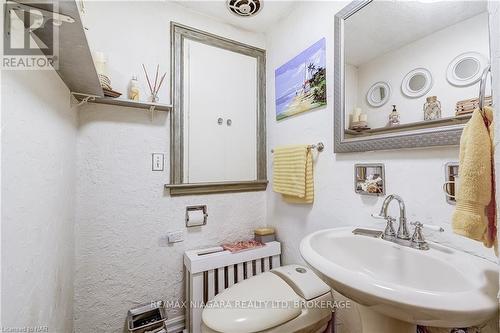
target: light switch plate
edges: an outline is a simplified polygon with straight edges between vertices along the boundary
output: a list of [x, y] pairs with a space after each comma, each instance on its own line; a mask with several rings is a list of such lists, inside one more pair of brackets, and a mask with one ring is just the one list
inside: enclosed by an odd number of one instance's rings
[[168, 242], [171, 243], [181, 242], [184, 241], [184, 231], [182, 230], [178, 230], [176, 231], [168, 232], [167, 234]]
[[164, 154], [158, 153], [153, 153], [152, 156], [152, 171], [163, 171], [164, 169]]

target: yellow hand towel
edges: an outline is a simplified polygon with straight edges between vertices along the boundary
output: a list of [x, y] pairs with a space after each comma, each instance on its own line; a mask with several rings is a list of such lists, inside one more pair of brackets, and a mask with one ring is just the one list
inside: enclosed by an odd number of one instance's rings
[[295, 145], [291, 146], [278, 147], [274, 150], [273, 171], [273, 190], [278, 193], [282, 194], [285, 201], [292, 203], [312, 203], [314, 199], [313, 159], [312, 153], [307, 145]]
[[[493, 243], [489, 238], [488, 231], [491, 227], [489, 225], [487, 208], [492, 198], [492, 153], [492, 143], [490, 135], [494, 135], [492, 131], [490, 132], [479, 110], [475, 110], [471, 118], [465, 127], [462, 134], [460, 142], [459, 181], [458, 192], [456, 196], [457, 203], [455, 211], [452, 218], [452, 226], [455, 233], [480, 241], [484, 242], [486, 246], [491, 247]], [[491, 108], [485, 108], [485, 113], [491, 123], [493, 113]], [[490, 129], [494, 128], [490, 125]]]

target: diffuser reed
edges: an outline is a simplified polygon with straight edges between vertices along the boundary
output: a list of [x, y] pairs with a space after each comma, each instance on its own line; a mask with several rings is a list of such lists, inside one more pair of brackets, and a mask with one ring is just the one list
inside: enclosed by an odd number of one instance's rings
[[158, 102], [159, 99], [158, 94], [159, 90], [161, 87], [163, 82], [166, 75], [166, 71], [163, 75], [158, 84], [159, 66], [158, 64], [157, 67], [155, 76], [154, 85], [151, 84], [151, 81], [148, 74], [144, 64], [142, 64], [143, 69], [147, 80], [151, 95], [151, 102]]

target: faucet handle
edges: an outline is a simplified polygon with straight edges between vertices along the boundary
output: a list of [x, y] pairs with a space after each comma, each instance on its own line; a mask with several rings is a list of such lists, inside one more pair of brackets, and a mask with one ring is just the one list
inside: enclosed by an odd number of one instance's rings
[[390, 216], [387, 216], [386, 219], [387, 223], [384, 232], [384, 238], [394, 238], [396, 237], [396, 233], [394, 229], [393, 223], [397, 220], [396, 219]]
[[436, 225], [428, 224], [424, 224], [418, 221], [417, 221], [409, 223], [414, 226], [415, 226], [416, 229], [419, 228], [421, 229], [424, 228], [431, 230], [440, 232], [444, 232], [444, 229], [441, 227]]
[[383, 236], [386, 238], [392, 238], [396, 237], [396, 232], [395, 232], [393, 224], [396, 220], [396, 219], [390, 216], [386, 216], [375, 214], [371, 214], [372, 217], [376, 219], [382, 219], [387, 221]]
[[423, 225], [421, 222], [417, 221], [415, 222], [411, 222], [410, 224], [414, 226], [415, 226], [414, 232], [411, 238], [411, 241], [410, 246], [417, 249], [422, 250], [428, 250], [429, 246], [425, 240], [424, 236], [422, 232]]
[[414, 232], [411, 238], [411, 242], [410, 246], [417, 249], [422, 250], [428, 250], [429, 246], [425, 240], [424, 236], [422, 232], [422, 228], [425, 228], [436, 231], [442, 232], [445, 230], [440, 226], [424, 224], [418, 221], [417, 221], [415, 222], [409, 223], [414, 226], [415, 226]]

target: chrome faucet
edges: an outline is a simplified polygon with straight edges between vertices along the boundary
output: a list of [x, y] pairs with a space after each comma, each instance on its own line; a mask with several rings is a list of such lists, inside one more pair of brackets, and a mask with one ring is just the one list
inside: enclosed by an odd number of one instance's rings
[[[391, 194], [384, 199], [379, 215], [372, 215], [372, 217], [379, 219], [383, 219], [387, 221], [387, 224], [381, 238], [401, 245], [410, 247], [421, 250], [429, 250], [429, 245], [425, 240], [421, 229], [425, 227], [431, 230], [442, 232], [445, 230], [438, 226], [423, 224], [417, 221], [418, 222], [410, 223], [416, 227], [411, 238], [408, 230], [405, 205], [403, 200], [399, 195]], [[398, 231], [397, 234], [394, 230], [393, 223], [397, 220], [387, 214], [388, 207], [392, 200], [398, 201], [400, 212]]]
[[379, 216], [388, 219], [387, 210], [390, 203], [394, 200], [398, 201], [400, 211], [399, 224], [397, 233], [396, 237], [400, 239], [408, 240], [411, 238], [408, 229], [406, 215], [406, 210], [405, 205], [403, 200], [399, 195], [391, 194], [385, 198], [380, 211]]

